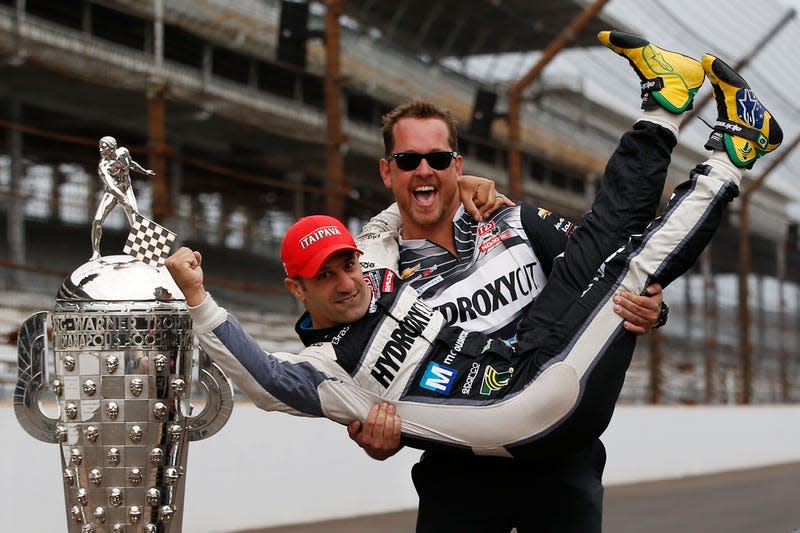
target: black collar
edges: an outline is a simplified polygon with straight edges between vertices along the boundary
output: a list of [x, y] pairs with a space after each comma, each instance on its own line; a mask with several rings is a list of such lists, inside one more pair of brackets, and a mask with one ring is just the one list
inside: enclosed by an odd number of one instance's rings
[[306, 310], [296, 323], [295, 330], [304, 346], [308, 346], [324, 342], [328, 342], [341, 332], [346, 326], [335, 326], [328, 328], [318, 329], [312, 328], [312, 319]]

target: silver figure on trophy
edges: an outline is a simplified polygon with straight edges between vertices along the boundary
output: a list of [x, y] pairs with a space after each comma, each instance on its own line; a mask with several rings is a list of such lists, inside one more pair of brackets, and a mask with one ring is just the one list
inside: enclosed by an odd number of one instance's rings
[[100, 139], [99, 143], [100, 161], [98, 165], [98, 173], [104, 187], [104, 192], [98, 205], [92, 224], [91, 240], [93, 253], [91, 259], [96, 259], [100, 257], [99, 247], [102, 233], [102, 225], [106, 217], [118, 203], [123, 209], [130, 225], [134, 226], [134, 213], [139, 213], [131, 182], [130, 173], [131, 169], [137, 172], [148, 175], [155, 175], [154, 171], [144, 168], [131, 158], [129, 151], [126, 147], [117, 147], [117, 140], [109, 135]]
[[[127, 246], [134, 240], [131, 255], [95, 256], [67, 277], [57, 295], [53, 313], [39, 312], [28, 318], [20, 327], [18, 343], [18, 380], [14, 397], [14, 411], [21, 426], [37, 440], [59, 444], [69, 533], [172, 533], [181, 531], [188, 442], [210, 437], [222, 428], [232, 413], [233, 393], [229, 380], [202, 351], [195, 351], [189, 315], [182, 294], [166, 270], [158, 266], [166, 252], [157, 232], [133, 228]], [[195, 353], [197, 357], [199, 384], [206, 394], [204, 410], [192, 416], [190, 404]], [[40, 395], [48, 389], [56, 395], [60, 413], [55, 419], [40, 411]], [[150, 222], [136, 212], [129, 177], [125, 196], [132, 211], [129, 220]], [[110, 211], [105, 194], [97, 212], [104, 217]], [[93, 223], [93, 247], [99, 235]]]

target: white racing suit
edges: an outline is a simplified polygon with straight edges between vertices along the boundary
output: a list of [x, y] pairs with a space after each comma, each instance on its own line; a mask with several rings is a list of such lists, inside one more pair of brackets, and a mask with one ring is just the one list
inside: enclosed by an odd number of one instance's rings
[[603, 432], [609, 421], [633, 352], [635, 337], [622, 329], [622, 319], [613, 312], [612, 296], [623, 289], [640, 294], [649, 283], [668, 284], [693, 264], [718, 227], [728, 203], [739, 193], [725, 170], [706, 165], [697, 166], [688, 180], [676, 188], [663, 216], [649, 224], [644, 233], [630, 238], [631, 230], [645, 225], [656, 209], [664, 177], [626, 176], [621, 172], [607, 172], [591, 210], [572, 233], [563, 256], [556, 260], [548, 282], [521, 322], [515, 346], [483, 334], [445, 325], [444, 317], [420, 300], [415, 289], [400, 280], [391, 268], [398, 263], [394, 233], [375, 233], [359, 243], [373, 300], [366, 316], [351, 324], [324, 330], [309, 329], [309, 316], [302, 316], [296, 329], [307, 347], [298, 354], [264, 352], [242, 329], [239, 323], [210, 297], [190, 312], [200, 344], [255, 404], [265, 410], [327, 418], [343, 424], [365, 419], [371, 406], [383, 400], [394, 404], [402, 421], [403, 443], [426, 450], [444, 446], [461, 448], [480, 455], [528, 457], [589, 444]]

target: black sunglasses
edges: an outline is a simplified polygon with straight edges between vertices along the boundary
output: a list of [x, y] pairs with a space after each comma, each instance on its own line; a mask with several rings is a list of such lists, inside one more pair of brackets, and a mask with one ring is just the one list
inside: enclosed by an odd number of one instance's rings
[[422, 159], [425, 159], [431, 168], [437, 170], [444, 170], [449, 167], [452, 160], [459, 155], [457, 151], [437, 151], [423, 154], [414, 152], [403, 152], [392, 154], [386, 157], [387, 161], [395, 160], [398, 168], [404, 171], [410, 171], [416, 169], [419, 165]]

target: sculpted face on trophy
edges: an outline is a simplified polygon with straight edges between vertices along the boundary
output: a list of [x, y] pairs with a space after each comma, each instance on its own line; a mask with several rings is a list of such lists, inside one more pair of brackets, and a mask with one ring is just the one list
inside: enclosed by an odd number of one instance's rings
[[[59, 445], [68, 532], [73, 533], [144, 532], [173, 533], [181, 531], [184, 484], [188, 442], [210, 437], [225, 425], [232, 410], [232, 389], [229, 381], [202, 351], [196, 352], [192, 340], [191, 323], [182, 294], [162, 266], [176, 235], [139, 214], [130, 179], [130, 171], [153, 175], [133, 160], [128, 151], [109, 136], [99, 141], [100, 159], [97, 171], [105, 189], [93, 219], [91, 233], [92, 257], [65, 279], [56, 297], [53, 312], [42, 311], [28, 318], [19, 329], [18, 354], [18, 380], [14, 398], [15, 413], [21, 426], [36, 439]], [[124, 210], [132, 229], [123, 250], [126, 255], [102, 256], [99, 249], [103, 221], [117, 204]], [[207, 395], [203, 412], [191, 414], [193, 365], [198, 364], [199, 389]], [[59, 415], [54, 419], [41, 411], [37, 397], [49, 388], [58, 401]], [[31, 530], [41, 530], [32, 522]]]
[[119, 415], [119, 406], [117, 402], [112, 401], [107, 403], [106, 410], [106, 415], [109, 420], [116, 420]]

